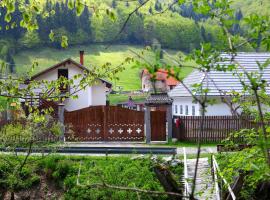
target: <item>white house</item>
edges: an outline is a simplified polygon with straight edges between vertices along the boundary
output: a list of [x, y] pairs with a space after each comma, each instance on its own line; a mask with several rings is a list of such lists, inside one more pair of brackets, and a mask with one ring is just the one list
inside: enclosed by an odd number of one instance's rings
[[[201, 116], [201, 108], [199, 104], [193, 101], [194, 99], [190, 93], [193, 89], [193, 94], [200, 99], [200, 95], [194, 91], [194, 84], [201, 84], [204, 89], [209, 89], [208, 95], [209, 99], [214, 99], [215, 103], [212, 105], [208, 105], [206, 113], [207, 116], [220, 116], [233, 115], [231, 107], [221, 99], [230, 99], [230, 95], [233, 91], [238, 92], [242, 92], [243, 88], [238, 76], [231, 72], [223, 72], [219, 71], [203, 72], [195, 70], [188, 76], [183, 80], [184, 85], [181, 83], [176, 86], [173, 90], [169, 92], [169, 96], [173, 99], [173, 116]], [[270, 66], [260, 72], [257, 62], [262, 64], [268, 59], [270, 59], [270, 53], [239, 53], [234, 59], [242, 66], [244, 66], [246, 71], [250, 72], [263, 73], [263, 77], [269, 84], [270, 80]], [[219, 64], [226, 66], [230, 64], [230, 61], [225, 61]], [[270, 94], [270, 87], [267, 88], [267, 93]], [[237, 71], [241, 71], [240, 67]], [[236, 107], [238, 105], [233, 105]], [[226, 56], [225, 54], [222, 56]], [[241, 112], [240, 110], [237, 112]]]
[[[67, 98], [64, 102], [66, 111], [72, 111], [77, 110], [91, 106], [106, 105], [106, 95], [108, 91], [112, 87], [111, 83], [107, 81], [102, 79], [98, 79], [94, 85], [87, 86], [84, 90], [80, 90], [75, 93], [78, 97], [77, 99]], [[70, 58], [63, 61], [43, 71], [42, 71], [31, 77], [31, 80], [35, 80], [40, 81], [42, 80], [53, 81], [57, 80], [61, 75], [68, 79], [72, 79], [76, 75], [81, 74], [85, 74], [85, 72], [89, 72], [89, 69], [84, 66], [84, 52], [80, 50], [80, 64]], [[79, 79], [76, 79], [73, 85], [69, 87], [70, 93], [72, 93], [75, 91], [76, 85], [78, 85], [80, 81]]]

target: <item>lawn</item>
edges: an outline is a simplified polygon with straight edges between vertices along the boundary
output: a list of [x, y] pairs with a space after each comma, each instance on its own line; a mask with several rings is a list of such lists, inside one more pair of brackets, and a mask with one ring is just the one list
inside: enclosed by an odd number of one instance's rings
[[129, 96], [131, 96], [134, 102], [142, 102], [146, 99], [147, 95], [148, 94], [139, 94], [135, 95], [119, 94], [110, 94], [109, 97], [110, 105], [116, 105], [118, 103], [127, 102], [129, 98]]
[[[114, 45], [107, 49], [105, 45], [88, 45], [86, 46], [82, 46], [70, 47], [67, 49], [58, 50], [60, 49], [47, 48], [32, 50], [26, 50], [15, 55], [14, 59], [15, 59], [17, 73], [21, 75], [26, 73], [30, 70], [33, 63], [37, 61], [38, 66], [34, 68], [34, 72], [38, 72], [51, 66], [59, 62], [68, 58], [71, 58], [79, 62], [79, 50], [85, 50], [85, 65], [90, 67], [91, 66], [101, 66], [107, 63], [111, 63], [113, 68], [124, 62], [127, 57], [136, 57], [132, 51], [139, 53], [143, 50], [143, 46], [119, 45]], [[141, 89], [140, 77], [140, 73], [141, 69], [138, 67], [134, 68], [134, 63], [130, 63], [125, 65], [125, 70], [121, 72], [117, 75], [120, 80], [112, 80], [115, 89], [118, 86], [123, 87], [123, 90], [127, 91], [133, 90], [137, 90]], [[175, 51], [171, 50], [167, 50], [168, 54], [165, 54], [164, 59], [165, 62], [171, 65], [176, 64], [172, 62], [172, 58], [177, 58], [179, 54], [183, 55], [182, 53]], [[148, 53], [144, 56], [150, 61], [154, 61], [154, 53]], [[193, 70], [190, 68], [185, 68], [182, 72], [182, 77], [184, 77]], [[188, 65], [194, 65], [191, 61]]]

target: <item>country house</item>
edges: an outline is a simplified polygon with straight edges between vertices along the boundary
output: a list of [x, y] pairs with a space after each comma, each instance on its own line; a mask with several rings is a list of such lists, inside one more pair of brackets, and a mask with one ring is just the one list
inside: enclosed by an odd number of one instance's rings
[[[65, 99], [64, 104], [64, 108], [68, 111], [72, 111], [94, 106], [106, 105], [106, 95], [112, 87], [111, 83], [103, 79], [99, 79], [92, 85], [88, 85], [85, 89], [81, 90], [75, 90], [81, 79], [76, 79], [72, 85], [64, 89], [71, 93], [75, 93], [78, 97], [77, 99], [69, 98]], [[55, 65], [40, 72], [31, 77], [31, 80], [43, 81], [41, 80], [54, 81], [58, 79], [58, 78], [62, 76], [68, 79], [72, 79], [75, 76], [79, 74], [84, 75], [85, 73], [90, 71], [84, 64], [84, 51], [80, 51], [80, 64], [70, 58], [67, 59], [59, 63], [55, 64]], [[35, 92], [38, 96], [41, 91], [38, 88]]]
[[[232, 92], [237, 92], [242, 93], [243, 87], [238, 77], [231, 72], [212, 71], [208, 72], [203, 72], [195, 70], [188, 76], [183, 80], [185, 86], [181, 83], [175, 87], [172, 91], [169, 92], [169, 96], [173, 99], [173, 116], [201, 116], [201, 109], [200, 105], [196, 102], [194, 102], [194, 98], [192, 98], [190, 91], [199, 98], [201, 94], [193, 91], [194, 87], [192, 86], [195, 84], [201, 84], [204, 89], [209, 89], [208, 95], [209, 99], [215, 100], [213, 105], [208, 105], [206, 115], [209, 116], [230, 116], [236, 113], [232, 111], [239, 105], [233, 105], [233, 110], [231, 105], [228, 105], [228, 100], [230, 101]], [[258, 72], [263, 73], [263, 79], [270, 80], [270, 67], [268, 67], [262, 71], [260, 71], [257, 63], [263, 63], [270, 58], [270, 53], [239, 53], [235, 58], [235, 60], [244, 67], [247, 72]], [[225, 61], [219, 64], [223, 65], [228, 65], [231, 63], [229, 61]], [[269, 86], [267, 92], [269, 95], [270, 93]], [[237, 110], [238, 113], [241, 113], [241, 110]], [[241, 72], [242, 68], [237, 70]], [[248, 81], [245, 78], [244, 81]]]
[[[157, 91], [166, 92], [172, 90], [179, 82], [174, 78], [170, 76], [169, 75], [167, 70], [161, 69], [158, 70], [155, 75], [155, 81], [153, 82], [151, 79], [151, 75], [146, 68], [141, 72], [141, 82], [142, 90], [145, 92], [153, 91], [153, 86], [155, 86], [155, 87]], [[152, 84], [156, 84], [154, 85]]]

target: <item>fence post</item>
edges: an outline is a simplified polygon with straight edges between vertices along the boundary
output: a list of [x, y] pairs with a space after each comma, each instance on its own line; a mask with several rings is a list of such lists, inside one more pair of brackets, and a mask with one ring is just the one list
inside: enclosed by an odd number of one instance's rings
[[168, 125], [168, 142], [172, 140], [172, 106], [170, 105], [168, 105], [167, 108], [166, 116]]
[[62, 142], [63, 141], [65, 140], [65, 133], [64, 118], [64, 106], [66, 106], [62, 103], [59, 103], [58, 106], [58, 120], [60, 124], [61, 128], [61, 134], [60, 138]]
[[145, 130], [146, 138], [146, 142], [148, 145], [151, 141], [151, 111], [149, 106], [144, 106], [146, 107], [145, 112]]

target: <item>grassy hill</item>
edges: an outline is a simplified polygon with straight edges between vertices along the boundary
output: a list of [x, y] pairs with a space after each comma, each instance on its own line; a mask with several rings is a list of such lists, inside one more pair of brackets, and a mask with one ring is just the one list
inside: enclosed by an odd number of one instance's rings
[[[137, 52], [141, 52], [144, 48], [141, 46], [119, 45], [114, 45], [107, 49], [102, 45], [89, 45], [87, 46], [82, 46], [70, 47], [65, 50], [61, 50], [49, 48], [46, 48], [28, 51], [23, 51], [15, 55], [16, 70], [18, 74], [22, 74], [28, 71], [31, 67], [34, 62], [38, 62], [38, 66], [35, 68], [35, 72], [38, 72], [51, 66], [67, 58], [71, 58], [79, 62], [79, 50], [85, 50], [85, 65], [88, 66], [93, 65], [100, 66], [110, 61], [113, 67], [118, 65], [124, 61], [126, 57], [134, 57], [134, 54], [130, 50]], [[139, 75], [141, 70], [140, 68], [134, 68], [132, 64], [127, 64], [124, 71], [118, 74], [119, 81], [111, 80], [115, 86], [121, 86], [125, 90], [137, 90], [141, 88], [140, 83], [140, 79]], [[172, 65], [171, 56], [176, 58], [179, 52], [170, 50], [166, 50], [170, 56], [166, 55], [164, 57], [165, 62]], [[193, 70], [190, 68], [185, 68], [182, 73], [182, 77], [184, 77]], [[154, 53], [147, 53], [146, 58], [150, 61], [154, 59]], [[194, 63], [186, 63], [192, 65]]]
[[248, 15], [252, 13], [256, 13], [262, 15], [269, 15], [270, 13], [270, 1], [268, 0], [234, 0], [233, 3], [233, 4], [236, 8], [240, 8], [242, 11], [244, 15]]

